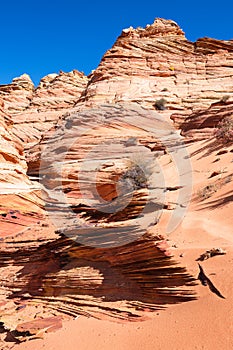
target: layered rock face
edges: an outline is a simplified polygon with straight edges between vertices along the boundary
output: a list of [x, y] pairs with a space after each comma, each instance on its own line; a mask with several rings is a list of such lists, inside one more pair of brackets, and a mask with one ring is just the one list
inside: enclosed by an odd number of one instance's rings
[[232, 95], [233, 87], [232, 83], [233, 71], [233, 41], [222, 41], [206, 38], [200, 39], [193, 43], [186, 39], [183, 32], [175, 22], [161, 19], [157, 19], [153, 24], [143, 28], [129, 28], [124, 30], [111, 49], [107, 51], [98, 67], [90, 77], [88, 86], [82, 99], [91, 103], [131, 101], [141, 104], [148, 108], [152, 108], [156, 100], [163, 98], [167, 100], [167, 107], [169, 111], [184, 110], [191, 111], [209, 107], [211, 103], [221, 100], [224, 95]]
[[7, 236], [11, 234], [17, 234], [25, 229], [27, 230], [30, 225], [38, 221], [39, 213], [41, 211], [42, 201], [38, 195], [39, 189], [37, 185], [31, 182], [27, 175], [27, 166], [23, 152], [23, 143], [16, 137], [12, 134], [13, 124], [11, 117], [3, 111], [4, 104], [2, 101], [0, 112], [0, 165], [1, 169], [0, 176], [1, 211], [0, 216], [0, 227], [1, 237]]
[[75, 70], [69, 73], [50, 74], [42, 79], [36, 90], [30, 78], [25, 74], [15, 80], [9, 85], [0, 86], [0, 93], [5, 103], [5, 109], [13, 115], [15, 126], [12, 131], [23, 140], [26, 149], [39, 142], [46, 131], [53, 127], [65, 111], [71, 109], [75, 104], [81, 108], [107, 102], [112, 103], [127, 101], [138, 103], [150, 109], [156, 108], [156, 102], [164, 99], [167, 110], [163, 112], [166, 116], [181, 111], [186, 115], [209, 107], [213, 103], [218, 102], [228, 96], [231, 101], [233, 88], [232, 82], [233, 52], [233, 44], [231, 40], [225, 41], [203, 38], [194, 43], [187, 40], [183, 32], [175, 22], [161, 19], [157, 19], [153, 24], [143, 28], [129, 28], [124, 30], [110, 50], [103, 57], [99, 66], [88, 78]]
[[79, 98], [87, 83], [87, 78], [84, 74], [75, 70], [68, 73], [61, 72], [58, 74], [51, 74], [41, 79], [39, 86], [35, 88], [29, 76], [25, 74], [18, 78], [15, 78], [10, 85], [0, 85], [0, 95], [4, 102], [5, 106], [5, 111], [11, 113], [14, 123], [12, 133], [22, 140], [25, 150], [39, 142], [45, 132], [54, 126], [65, 111], [72, 107]]
[[12, 83], [8, 85], [0, 85], [0, 97], [3, 99], [4, 103], [4, 108], [6, 112], [11, 113], [18, 113], [26, 109], [29, 105], [33, 95], [33, 93], [35, 89], [34, 85], [31, 79], [27, 74], [24, 74], [19, 77], [13, 79]]
[[[178, 169], [182, 174], [190, 171], [188, 153], [178, 153], [185, 143], [211, 138], [215, 141], [212, 151], [223, 145], [213, 137], [216, 128], [224, 118], [233, 116], [233, 42], [203, 38], [192, 44], [186, 39], [183, 32], [175, 22], [159, 19], [145, 28], [125, 29], [110, 50], [106, 52], [98, 68], [88, 77], [75, 70], [69, 73], [50, 74], [42, 79], [37, 89], [25, 73], [8, 85], [0, 86], [1, 160], [1, 206], [0, 227], [1, 241], [0, 264], [2, 280], [1, 329], [15, 339], [25, 339], [27, 330], [32, 337], [37, 334], [38, 328], [55, 328], [64, 314], [73, 316], [82, 315], [123, 320], [143, 319], [149, 312], [163, 308], [167, 304], [172, 304], [193, 300], [195, 296], [194, 288], [195, 278], [171, 257], [165, 231], [157, 228], [161, 211], [181, 217], [188, 204], [187, 188], [191, 186], [186, 178], [176, 178], [174, 168]], [[161, 173], [159, 166], [165, 169], [164, 180], [157, 175]], [[221, 186], [229, 186], [229, 182], [221, 180]], [[34, 325], [38, 320], [44, 320], [39, 327]], [[232, 143], [228, 142], [226, 146], [228, 153]], [[179, 197], [179, 190], [185, 195]], [[143, 155], [139, 160], [136, 154]]]
[[[13, 122], [9, 114], [6, 114], [4, 110], [4, 102], [0, 100], [1, 105], [0, 109], [1, 135], [1, 160], [2, 166], [1, 177], [1, 181], [11, 182], [14, 183], [14, 180], [11, 180], [12, 176], [13, 178], [17, 177], [17, 173], [25, 177], [20, 180], [24, 182], [26, 178], [26, 174], [27, 166], [23, 153], [23, 144], [13, 136], [11, 131], [13, 126]], [[12, 165], [15, 164], [15, 170]], [[7, 172], [4, 174], [4, 170]], [[5, 168], [3, 167], [5, 163]], [[5, 179], [3, 178], [5, 174]]]
[[175, 113], [171, 115], [171, 118], [174, 122], [177, 128], [181, 130], [181, 135], [185, 137], [186, 141], [193, 141], [202, 140], [210, 138], [213, 138], [214, 133], [219, 124], [222, 121], [227, 118], [232, 119], [233, 113], [233, 101], [225, 102], [221, 101], [213, 104], [208, 108], [197, 111], [190, 114], [186, 112], [185, 114], [177, 113], [176, 115]]
[[72, 107], [79, 98], [80, 95], [83, 91], [86, 85], [88, 80], [86, 76], [82, 73], [76, 70], [74, 70], [68, 73], [61, 72], [58, 74], [50, 74], [41, 79], [40, 83], [33, 96], [30, 106], [30, 110], [37, 109], [39, 113], [44, 111], [53, 110], [67, 109]]
[[[161, 309], [163, 305], [183, 302], [196, 299], [192, 288], [196, 282], [183, 266], [177, 266], [169, 251], [165, 236], [160, 234], [155, 226], [163, 206], [163, 189], [156, 184], [158, 167], [152, 165], [158, 155], [165, 152], [165, 147], [160, 144], [159, 138], [146, 130], [146, 125], [149, 129], [152, 121], [156, 121], [156, 130], [161, 129], [162, 136], [169, 136], [171, 130], [164, 128], [163, 120], [154, 112], [148, 117], [147, 111], [133, 104], [102, 105], [95, 109], [72, 110], [56, 131], [52, 130], [48, 140], [44, 139], [42, 143], [33, 148], [35, 153], [38, 147], [41, 160], [40, 169], [29, 168], [41, 176], [42, 196], [48, 217], [47, 222], [42, 215], [38, 220], [37, 231], [25, 232], [12, 238], [8, 236], [3, 241], [4, 248], [0, 256], [0, 262], [5, 277], [2, 281], [3, 287], [8, 296], [17, 305], [2, 304], [2, 318], [5, 329], [21, 329], [25, 326], [20, 322], [19, 317], [25, 314], [29, 329], [33, 334], [27, 313], [29, 307], [32, 314], [35, 303], [40, 306], [38, 317], [47, 318], [61, 313], [74, 316], [79, 314], [118, 320], [135, 320], [148, 317], [148, 312]], [[9, 307], [16, 313], [13, 320], [7, 313]], [[177, 140], [175, 135], [167, 144], [167, 149]], [[144, 156], [140, 160], [135, 159], [137, 153]], [[18, 304], [24, 309], [17, 313]], [[13, 269], [17, 274], [10, 275]], [[100, 207], [99, 199], [104, 201]]]

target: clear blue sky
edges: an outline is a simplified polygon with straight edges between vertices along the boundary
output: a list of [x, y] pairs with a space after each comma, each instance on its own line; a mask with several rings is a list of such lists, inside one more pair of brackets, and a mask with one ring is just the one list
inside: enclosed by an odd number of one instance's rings
[[155, 17], [160, 17], [176, 21], [185, 32], [188, 39], [194, 41], [200, 37], [207, 36], [219, 39], [233, 39], [233, 0], [218, 1], [204, 0], [189, 1], [139, 0], [96, 1], [54, 0], [17, 0], [3, 0], [0, 6], [0, 26], [1, 30], [0, 39], [0, 84], [9, 83], [15, 77], [25, 72], [30, 75], [36, 85], [45, 74], [76, 69], [89, 74], [91, 70], [96, 68], [103, 54], [111, 47], [123, 28], [141, 26], [152, 23]]

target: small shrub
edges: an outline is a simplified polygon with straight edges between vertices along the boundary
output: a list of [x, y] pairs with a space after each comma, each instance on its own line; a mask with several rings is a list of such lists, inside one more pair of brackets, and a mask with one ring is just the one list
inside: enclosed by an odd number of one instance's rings
[[157, 110], [165, 110], [166, 108], [166, 106], [165, 106], [167, 102], [166, 99], [162, 98], [160, 99], [155, 101], [154, 106]]
[[153, 172], [153, 165], [146, 159], [141, 157], [141, 155], [134, 155], [133, 159], [128, 159], [127, 166], [125, 170], [121, 176], [121, 181], [125, 182], [129, 181], [133, 190], [138, 190], [144, 188], [148, 188], [149, 182], [148, 184], [149, 179]]
[[147, 186], [147, 180], [146, 176], [140, 166], [136, 164], [132, 164], [130, 168], [129, 167], [123, 175], [122, 174], [122, 179], [128, 179], [130, 180], [134, 190], [137, 190], [141, 188], [146, 188]]
[[233, 118], [231, 117], [225, 117], [217, 126], [214, 135], [216, 138], [217, 139], [226, 144], [229, 143], [233, 142]]
[[220, 102], [226, 103], [229, 99], [231, 97], [229, 95], [225, 95], [221, 98]]
[[209, 198], [216, 192], [217, 192], [218, 188], [217, 188], [216, 184], [211, 184], [209, 185], [208, 185], [202, 189], [201, 188], [198, 192], [198, 197], [205, 200]]

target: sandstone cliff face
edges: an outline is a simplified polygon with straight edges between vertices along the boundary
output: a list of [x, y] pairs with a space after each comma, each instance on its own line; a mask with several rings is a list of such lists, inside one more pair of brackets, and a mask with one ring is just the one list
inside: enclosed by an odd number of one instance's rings
[[167, 110], [161, 112], [166, 116], [182, 111], [186, 114], [209, 108], [211, 104], [221, 101], [227, 95], [231, 101], [233, 88], [232, 82], [233, 72], [233, 41], [223, 41], [206, 38], [199, 39], [194, 43], [188, 41], [183, 32], [175, 22], [161, 19], [157, 19], [153, 24], [143, 28], [129, 28], [124, 30], [111, 49], [107, 51], [98, 67], [88, 78], [75, 70], [69, 73], [51, 74], [43, 78], [36, 90], [28, 76], [24, 74], [9, 85], [0, 86], [0, 93], [5, 103], [5, 110], [10, 112], [13, 116], [15, 126], [13, 132], [23, 140], [26, 149], [39, 142], [43, 134], [55, 125], [57, 121], [65, 111], [72, 108], [75, 104], [81, 108], [107, 102], [112, 103], [127, 101], [137, 103], [153, 110], [157, 100], [165, 99]]
[[[63, 314], [75, 316], [80, 314], [102, 318], [108, 317], [121, 320], [135, 320], [148, 316], [148, 311], [158, 310], [166, 305], [195, 299], [194, 286], [195, 280], [183, 266], [177, 266], [169, 251], [165, 233], [157, 224], [161, 216], [154, 216], [162, 210], [168, 215], [187, 206], [187, 198], [180, 202], [178, 192], [187, 185], [175, 177], [171, 156], [176, 154], [180, 145], [179, 131], [183, 140], [192, 146], [193, 140], [202, 147], [200, 140], [209, 141], [204, 147], [213, 153], [223, 146], [214, 138], [214, 130], [225, 117], [233, 116], [233, 42], [203, 38], [192, 44], [186, 39], [183, 32], [175, 22], [158, 19], [147, 28], [125, 29], [110, 50], [106, 52], [98, 68], [88, 78], [76, 70], [69, 73], [50, 74], [42, 79], [36, 89], [27, 74], [15, 79], [11, 84], [0, 86], [1, 166], [1, 198], [0, 229], [1, 239], [0, 265], [2, 276], [2, 294], [1, 313], [2, 331], [15, 338], [24, 339], [26, 329], [33, 337], [39, 329], [49, 325], [55, 328]], [[127, 157], [138, 163], [134, 157], [143, 148], [151, 164], [156, 160], [164, 168], [166, 183], [156, 189], [160, 192], [148, 199], [151, 188], [157, 187], [144, 178], [139, 168], [127, 163]], [[101, 211], [95, 201], [90, 184], [96, 189], [96, 193], [104, 204], [116, 205], [115, 212]], [[210, 179], [211, 183], [228, 189], [232, 166], [228, 164], [226, 179]], [[118, 184], [120, 178], [131, 181], [131, 185], [125, 188]], [[46, 320], [39, 326], [33, 323], [34, 317]], [[161, 171], [154, 165], [149, 179]], [[229, 153], [232, 142], [224, 146]], [[155, 103], [163, 98], [167, 103]], [[122, 202], [128, 203], [122, 210]], [[158, 133], [151, 130], [152, 124]], [[142, 168], [145, 159], [140, 159]], [[122, 189], [123, 197], [118, 195]]]
[[194, 141], [206, 139], [213, 137], [216, 130], [220, 122], [226, 118], [232, 118], [233, 114], [233, 102], [229, 101], [224, 102], [220, 101], [220, 102], [212, 104], [209, 108], [197, 111], [190, 114], [187, 112], [184, 114], [179, 113], [170, 115], [172, 120], [173, 120], [176, 127], [181, 130], [181, 135], [185, 137], [186, 141]]
[[0, 85], [0, 97], [3, 99], [4, 103], [4, 108], [6, 112], [13, 113], [18, 113], [26, 109], [30, 103], [33, 93], [35, 89], [34, 85], [31, 79], [27, 74], [24, 74], [17, 78], [14, 78], [11, 84], [7, 85]]
[[5, 105], [5, 111], [11, 113], [14, 123], [12, 133], [22, 140], [25, 149], [29, 148], [38, 143], [45, 132], [54, 126], [65, 111], [72, 107], [79, 98], [81, 93], [87, 84], [87, 78], [84, 74], [75, 70], [68, 73], [61, 72], [58, 74], [51, 74], [41, 79], [39, 86], [35, 88], [29, 76], [25, 74], [20, 77], [13, 80], [12, 84], [0, 86], [0, 93]]
[[37, 184], [31, 182], [27, 175], [27, 165], [23, 151], [23, 143], [12, 133], [13, 123], [11, 116], [3, 111], [4, 103], [5, 102], [1, 101], [0, 114], [0, 166], [1, 170], [0, 175], [0, 192], [1, 196], [0, 217], [0, 231], [1, 237], [13, 236], [25, 231], [31, 230], [31, 226], [35, 227], [43, 213], [42, 206], [43, 206], [43, 202], [39, 194], [40, 190]]
[[84, 89], [86, 85], [88, 80], [86, 76], [82, 73], [78, 72], [76, 69], [68, 73], [61, 72], [57, 75], [51, 74], [41, 79], [40, 83], [33, 96], [30, 107], [31, 111], [32, 110], [37, 108], [39, 113], [44, 111], [65, 109], [71, 108], [74, 104], [78, 100], [80, 95]]
[[[17, 173], [11, 164], [15, 164], [18, 168], [18, 172], [22, 175], [26, 175], [27, 166], [24, 158], [23, 151], [23, 144], [13, 136], [11, 131], [13, 126], [13, 122], [9, 114], [6, 114], [4, 110], [4, 101], [0, 100], [1, 105], [0, 105], [1, 139], [1, 160], [2, 164], [5, 164], [7, 174], [6, 179], [5, 177], [6, 182], [11, 182], [10, 179], [11, 176], [16, 177]], [[2, 173], [1, 171], [2, 180], [3, 182], [4, 177], [3, 173], [4, 169], [2, 165]]]
[[111, 49], [107, 51], [98, 67], [92, 74], [82, 99], [91, 103], [131, 101], [142, 104], [148, 108], [152, 108], [156, 100], [163, 98], [167, 99], [167, 108], [172, 112], [179, 110], [195, 110], [209, 107], [211, 103], [219, 101], [226, 94], [232, 96], [233, 87], [232, 83], [233, 71], [233, 41], [222, 41], [206, 38], [201, 39], [194, 43], [187, 40], [182, 31], [175, 22], [158, 19], [152, 25], [145, 28], [129, 28], [124, 30]]

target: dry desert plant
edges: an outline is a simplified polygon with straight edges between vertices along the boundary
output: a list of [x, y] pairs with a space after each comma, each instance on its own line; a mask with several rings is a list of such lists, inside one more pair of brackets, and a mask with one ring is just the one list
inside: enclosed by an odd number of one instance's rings
[[157, 100], [156, 100], [154, 104], [154, 107], [158, 110], [165, 110], [166, 108], [166, 103], [167, 103], [166, 99], [162, 98]]
[[215, 131], [214, 136], [223, 143], [225, 144], [232, 143], [233, 141], [233, 118], [232, 116], [228, 116], [221, 120], [218, 124]]

